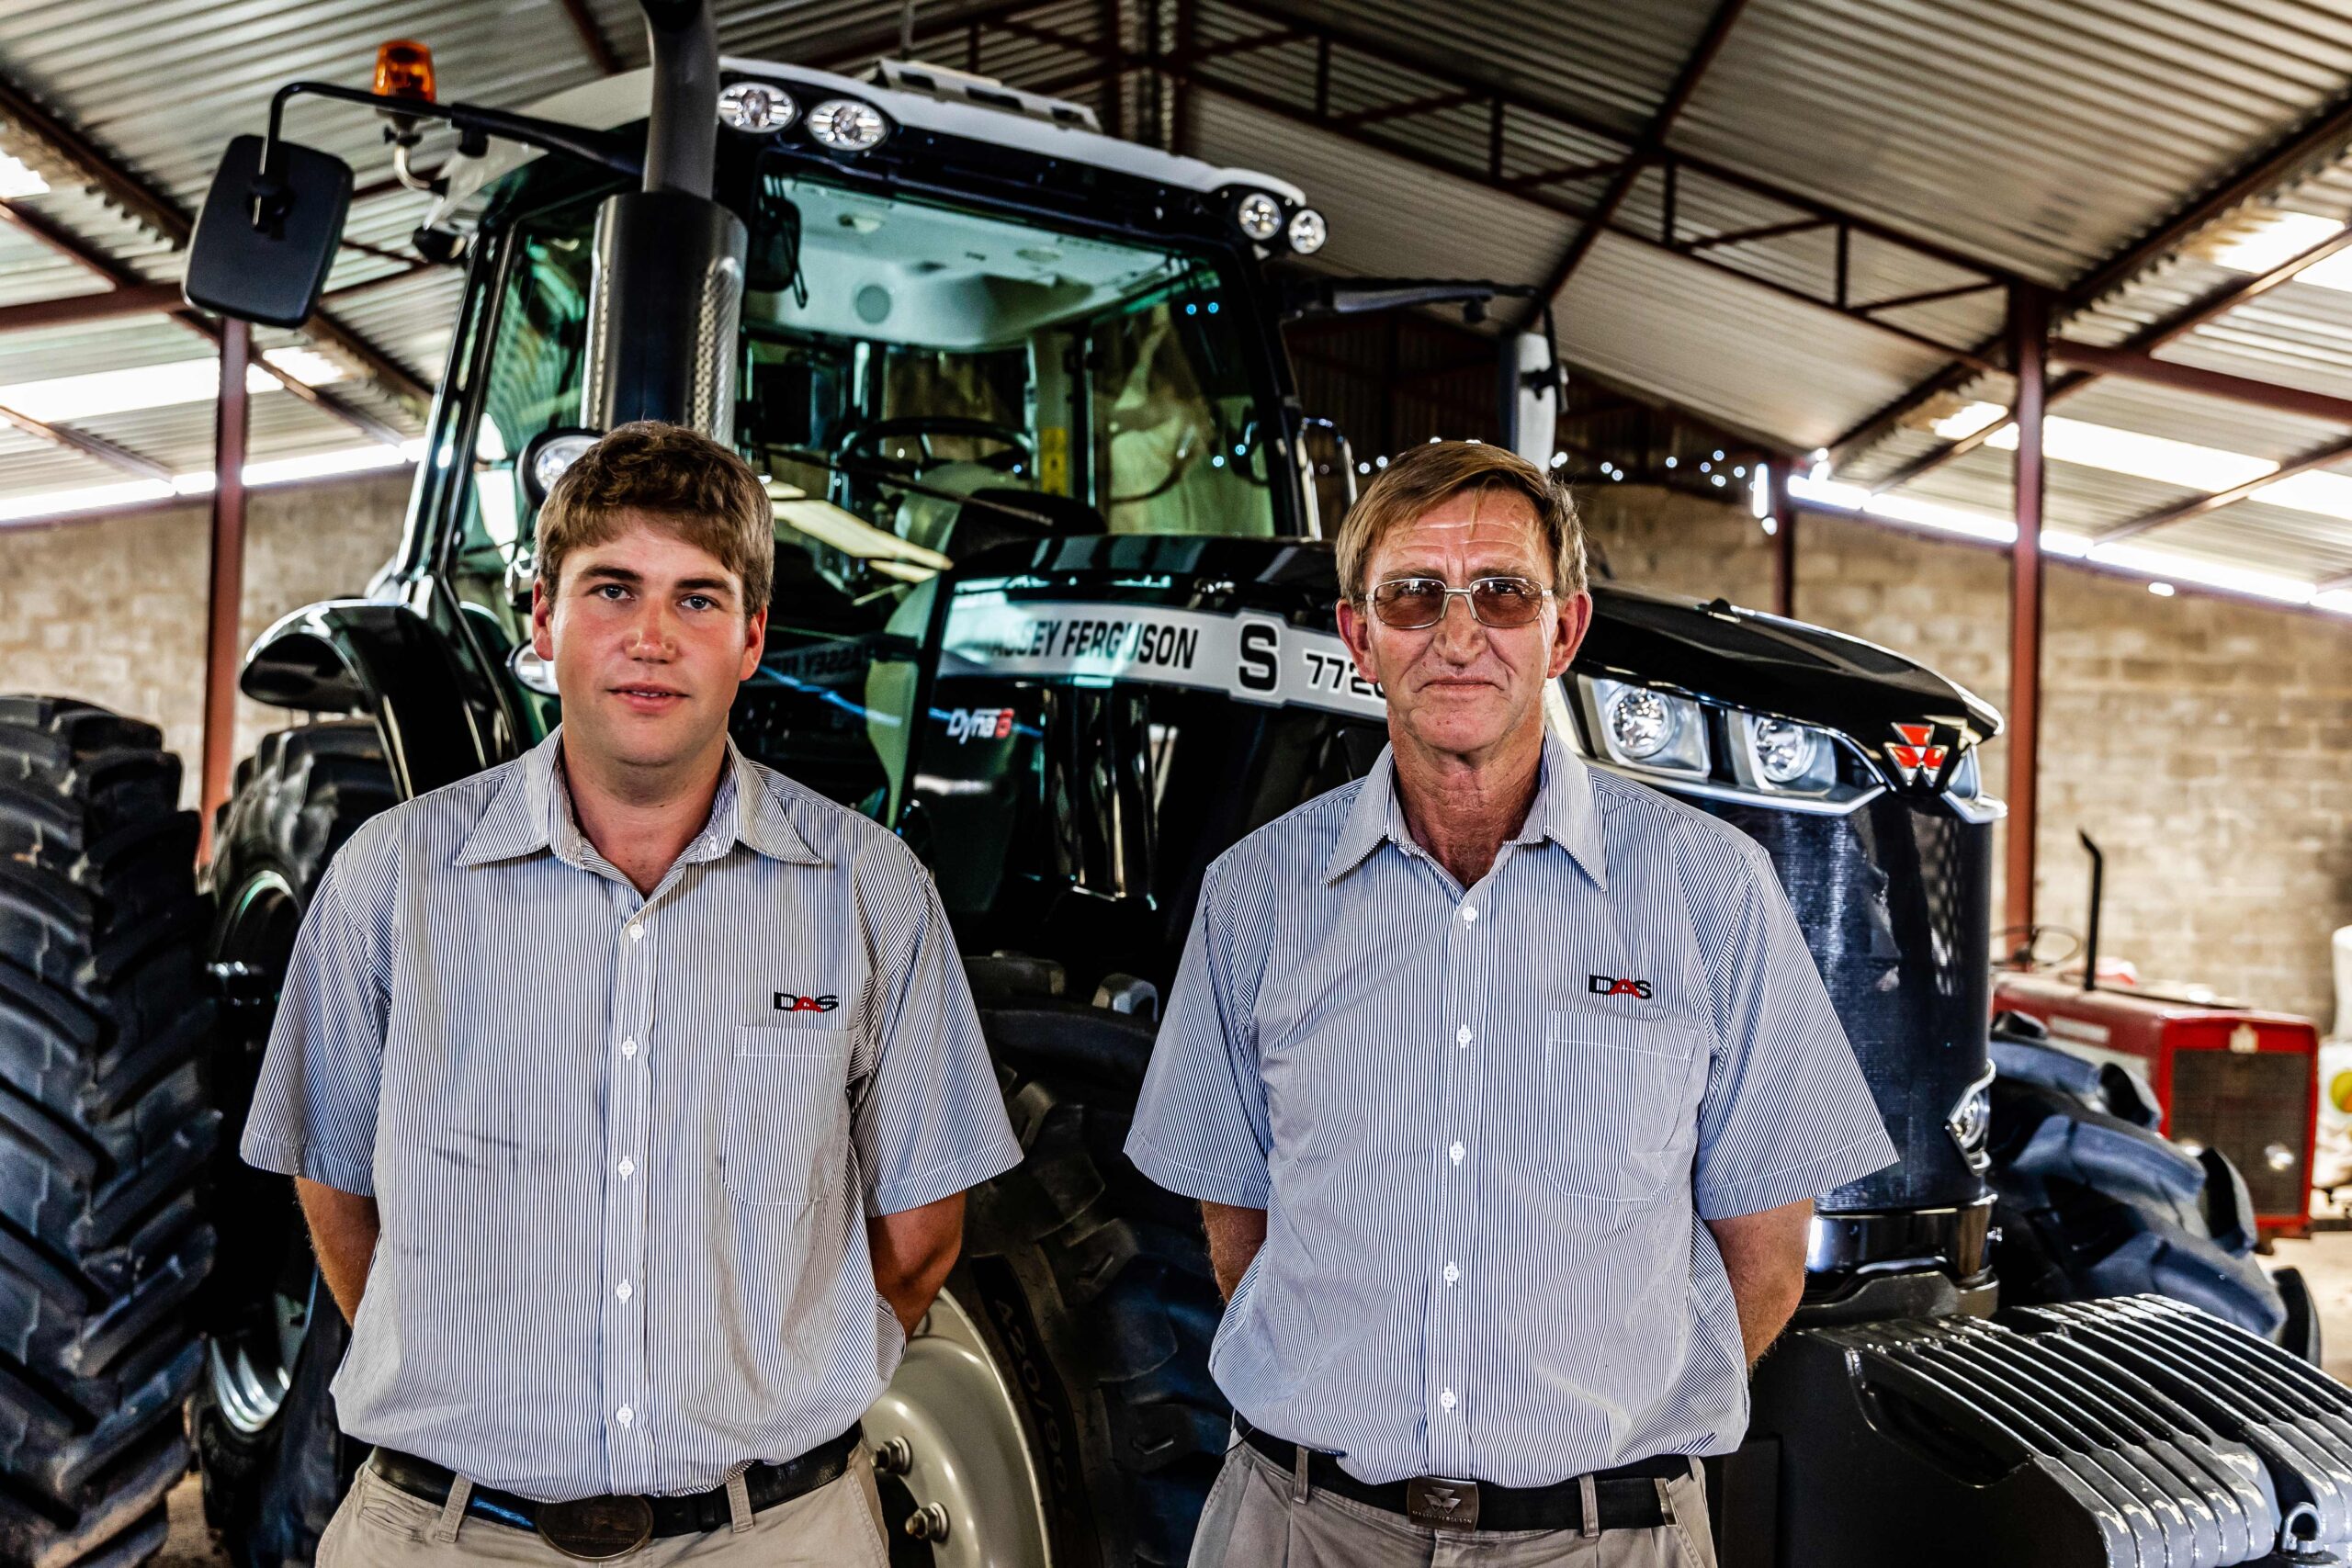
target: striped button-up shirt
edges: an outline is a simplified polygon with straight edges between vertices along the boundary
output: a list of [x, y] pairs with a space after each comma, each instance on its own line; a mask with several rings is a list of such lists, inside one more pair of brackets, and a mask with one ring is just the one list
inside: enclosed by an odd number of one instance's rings
[[730, 752], [707, 824], [657, 886], [643, 896], [588, 842], [573, 818], [559, 763], [560, 733], [523, 758], [411, 802], [364, 825], [322, 877], [296, 945], [242, 1148], [249, 1162], [378, 1200], [381, 1235], [334, 1398], [345, 1431], [537, 1499], [707, 1490], [746, 1461], [787, 1460], [845, 1430], [883, 1390], [904, 1348], [899, 1325], [875, 1285], [863, 1221], [958, 1193], [1019, 1159], [955, 944], [929, 875], [898, 839], [873, 822]]
[[1725, 823], [1587, 765], [1554, 738], [1525, 826], [1466, 890], [1413, 839], [1394, 793], [1393, 760], [1249, 836], [1211, 867], [1126, 1147], [1145, 1173], [1179, 1193], [1268, 1212], [1266, 1241], [1236, 1290], [1215, 1341], [1211, 1369], [1242, 1417], [1278, 1437], [1339, 1454], [1350, 1473], [1376, 1483], [1423, 1473], [1534, 1486], [1656, 1454], [1727, 1452], [1747, 1424], [1747, 1383], [1740, 1329], [1724, 1264], [1705, 1222], [1804, 1200], [1891, 1162], [1895, 1153], [1767, 856]]

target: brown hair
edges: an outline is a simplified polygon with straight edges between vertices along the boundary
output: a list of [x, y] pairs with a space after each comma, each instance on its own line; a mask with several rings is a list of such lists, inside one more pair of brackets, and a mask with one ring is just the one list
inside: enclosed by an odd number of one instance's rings
[[718, 559], [741, 581], [746, 616], [766, 608], [773, 585], [775, 524], [772, 503], [757, 475], [738, 454], [692, 429], [649, 420], [620, 425], [583, 452], [560, 477], [539, 512], [537, 533], [537, 573], [552, 596], [564, 558], [571, 551], [608, 542], [624, 531], [624, 513], [641, 513]]
[[1393, 529], [1410, 525], [1446, 500], [1471, 491], [1496, 491], [1521, 496], [1531, 503], [1553, 564], [1551, 586], [1561, 600], [1587, 590], [1586, 552], [1582, 528], [1566, 488], [1548, 472], [1504, 447], [1474, 442], [1439, 441], [1411, 447], [1386, 466], [1348, 513], [1336, 538], [1337, 567], [1343, 596], [1361, 604], [1366, 592], [1365, 573], [1381, 540]]

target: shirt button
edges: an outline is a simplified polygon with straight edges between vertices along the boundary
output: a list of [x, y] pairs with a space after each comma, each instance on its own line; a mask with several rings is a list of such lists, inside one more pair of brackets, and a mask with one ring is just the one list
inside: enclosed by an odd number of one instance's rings
[[1466, 923], [1474, 923], [1477, 918], [1477, 911], [1475, 906], [1465, 903], [1460, 907], [1461, 919]]
[[632, 1176], [636, 1168], [633, 1158], [625, 1156], [618, 1164], [616, 1168], [618, 1173], [625, 1180]]
[[625, 1041], [621, 1049], [625, 1058], [633, 1058], [639, 1048], [638, 1043], [633, 1037]]
[[628, 1281], [623, 1280], [616, 1288], [616, 1293], [618, 1299], [625, 1303], [630, 1299], [633, 1293], [632, 1287]]
[[1456, 1040], [1459, 1046], [1466, 1047], [1472, 1041], [1475, 1035], [1469, 1025], [1464, 1024], [1457, 1029]]
[[1458, 1167], [1462, 1163], [1466, 1154], [1465, 1145], [1457, 1140], [1450, 1147], [1448, 1151], [1452, 1162]]
[[[1455, 1394], [1449, 1387], [1442, 1392], [1440, 1403], [1442, 1409], [1450, 1413], [1455, 1408], [1457, 1402]], [[626, 1411], [623, 1412], [624, 1424], [626, 1424]]]
[[631, 922], [627, 929], [627, 933], [632, 941], [641, 941], [645, 933], [642, 922]]
[[[632, 1408], [625, 1404], [616, 1411], [615, 1418], [618, 1424], [626, 1427], [632, 1423], [634, 1416]], [[1451, 1408], [1451, 1393], [1446, 1395], [1447, 1408]]]
[[1445, 1266], [1442, 1272], [1442, 1278], [1450, 1287], [1457, 1282], [1460, 1277], [1460, 1271], [1454, 1263], [1449, 1261]]

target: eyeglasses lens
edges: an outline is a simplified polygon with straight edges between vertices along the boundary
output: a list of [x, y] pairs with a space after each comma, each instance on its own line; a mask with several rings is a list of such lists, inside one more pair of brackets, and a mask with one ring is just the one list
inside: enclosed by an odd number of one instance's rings
[[1533, 583], [1520, 578], [1480, 579], [1467, 590], [1451, 590], [1441, 579], [1396, 579], [1377, 585], [1373, 595], [1373, 610], [1383, 623], [1397, 629], [1421, 629], [1435, 625], [1442, 619], [1452, 592], [1465, 592], [1474, 615], [1481, 624], [1498, 629], [1512, 629], [1531, 624], [1540, 612], [1543, 591]]

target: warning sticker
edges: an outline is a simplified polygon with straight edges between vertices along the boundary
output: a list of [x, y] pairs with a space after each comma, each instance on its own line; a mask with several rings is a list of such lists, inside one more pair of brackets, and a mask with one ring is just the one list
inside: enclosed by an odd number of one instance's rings
[[941, 674], [1116, 680], [1218, 691], [1248, 703], [1315, 708], [1363, 718], [1383, 719], [1386, 704], [1378, 685], [1362, 679], [1337, 635], [1292, 627], [1277, 617], [1099, 603], [1012, 602], [1000, 592], [959, 596], [948, 615]]

